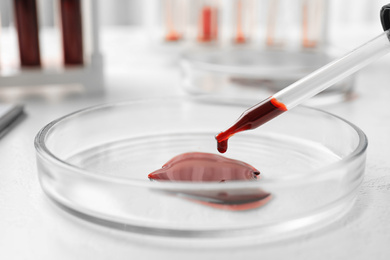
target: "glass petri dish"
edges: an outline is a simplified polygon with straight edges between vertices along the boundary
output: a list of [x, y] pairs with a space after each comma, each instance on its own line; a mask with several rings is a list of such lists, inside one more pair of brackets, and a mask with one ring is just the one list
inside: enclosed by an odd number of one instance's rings
[[[280, 50], [276, 49], [262, 50], [244, 49], [236, 48], [225, 50], [192, 50], [183, 54], [181, 59], [182, 81], [184, 90], [191, 94], [215, 94], [231, 97], [251, 98], [256, 97], [259, 99], [266, 98], [291, 84], [330, 62], [341, 56], [341, 52], [335, 48], [328, 47], [320, 50]], [[306, 102], [306, 105], [317, 106], [326, 105], [344, 101], [350, 98], [353, 91], [353, 87], [354, 77], [350, 76], [331, 87], [320, 93], [313, 98]]]
[[[367, 141], [364, 133], [354, 125], [334, 115], [309, 107], [297, 107], [255, 130], [240, 133], [231, 138], [226, 157], [241, 160], [252, 165], [261, 171], [262, 178], [256, 182], [236, 181], [222, 183], [182, 182], [164, 182], [150, 181], [147, 176], [174, 156], [185, 152], [198, 151], [218, 154], [214, 136], [227, 127], [247, 108], [254, 102], [245, 100], [226, 101], [210, 97], [183, 97], [133, 101], [92, 107], [68, 115], [51, 122], [38, 133], [35, 140], [38, 172], [41, 185], [46, 194], [60, 206], [70, 212], [89, 221], [110, 227], [160, 238], [175, 238], [222, 243], [235, 242], [245, 243], [249, 241], [264, 242], [278, 240], [325, 226], [340, 217], [351, 208], [356, 196], [356, 191], [363, 178]], [[236, 211], [214, 208], [183, 197], [182, 194], [211, 194], [248, 192], [262, 188], [273, 196], [268, 203], [261, 207], [249, 210]]]

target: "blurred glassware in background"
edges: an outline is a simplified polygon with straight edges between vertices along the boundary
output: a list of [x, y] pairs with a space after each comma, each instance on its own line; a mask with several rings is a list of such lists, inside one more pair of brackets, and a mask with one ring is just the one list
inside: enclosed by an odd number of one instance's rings
[[[327, 39], [327, 30], [328, 0], [265, 0], [261, 1], [251, 0], [196, 0], [192, 1], [174, 0], [155, 0], [148, 3], [155, 3], [146, 9], [149, 14], [149, 32], [153, 43], [161, 46], [176, 47], [178, 53], [182, 55], [183, 85], [188, 92], [195, 94], [216, 94], [234, 97], [265, 98], [332, 60], [342, 54], [329, 45]], [[349, 97], [353, 86], [351, 77], [321, 95], [321, 103], [344, 100]], [[173, 9], [180, 13], [181, 20], [174, 14]], [[178, 38], [178, 32], [175, 28], [181, 28], [181, 34]]]
[[[195, 40], [196, 34], [192, 27], [198, 27], [201, 14], [199, 7], [211, 7], [217, 10], [218, 32], [228, 43], [230, 40], [229, 35], [246, 34], [255, 36], [255, 38], [266, 38], [268, 42], [279, 42], [287, 36], [293, 36], [304, 40], [306, 45], [313, 44], [313, 41], [324, 41], [323, 36], [330, 37], [326, 39], [332, 44], [337, 41], [336, 37], [340, 36], [341, 29], [345, 38], [360, 37], [362, 43], [367, 37], [373, 37], [378, 33], [365, 30], [368, 26], [378, 25], [378, 9], [388, 2], [384, 0], [363, 0], [359, 1], [347, 0], [340, 1], [336, 0], [294, 0], [290, 1], [282, 0], [225, 0], [221, 1], [215, 0], [151, 0], [147, 1], [131, 0], [122, 0], [122, 2], [132, 2], [129, 12], [132, 16], [136, 10], [143, 10], [143, 19], [139, 18], [138, 22], [146, 24], [153, 41], [165, 42], [162, 31], [166, 25], [168, 13], [167, 6], [172, 8], [171, 17], [179, 15], [181, 19], [172, 19], [173, 23], [191, 36], [185, 38], [191, 41]], [[344, 38], [337, 43], [346, 42]], [[108, 13], [102, 15], [107, 17]], [[348, 30], [348, 35], [344, 34]], [[285, 29], [288, 29], [287, 35]]]
[[[194, 0], [150, 0], [145, 6], [146, 22], [151, 43], [155, 49], [163, 52], [168, 50], [181, 58], [181, 66], [183, 73], [183, 88], [192, 94], [214, 94], [232, 97], [265, 98], [345, 53], [343, 49], [350, 49], [354, 46], [347, 45], [339, 47], [332, 39], [346, 42], [355, 36], [358, 27], [363, 33], [370, 24], [377, 24], [379, 32], [377, 6], [381, 6], [383, 1], [362, 1], [358, 3], [351, 1], [317, 0]], [[350, 77], [321, 93], [309, 102], [313, 105], [320, 105], [347, 100], [353, 96], [353, 77]], [[181, 37], [167, 37], [166, 32], [172, 32], [172, 28], [180, 28]], [[180, 19], [174, 14], [174, 10], [180, 14]], [[350, 31], [344, 24], [352, 27]], [[376, 10], [373, 16], [371, 10]]]
[[[246, 96], [261, 98], [262, 94], [258, 92], [260, 83], [265, 84], [260, 90], [266, 94], [276, 91], [343, 53], [343, 49], [348, 50], [358, 45], [369, 37], [374, 37], [378, 31], [378, 11], [387, 0], [338, 1], [334, 0], [143, 0], [128, 0], [102, 1], [80, 0], [82, 8], [83, 51], [84, 65], [77, 68], [65, 68], [62, 55], [60, 1], [44, 0], [36, 0], [37, 5], [40, 55], [42, 64], [39, 70], [25, 70], [20, 68], [18, 47], [18, 32], [15, 28], [13, 6], [14, 0], [0, 0], [0, 13], [2, 28], [0, 36], [0, 98], [9, 95], [4, 93], [24, 93], [48, 92], [44, 89], [37, 91], [39, 85], [65, 85], [71, 81], [77, 85], [78, 92], [91, 93], [103, 91], [102, 76], [103, 66], [100, 54], [99, 36], [96, 28], [98, 24], [103, 28], [104, 34], [112, 36], [111, 32], [119, 28], [130, 36], [125, 36], [123, 41], [104, 40], [106, 45], [102, 47], [109, 58], [105, 59], [106, 66], [110, 71], [122, 65], [122, 72], [131, 66], [156, 62], [157, 57], [169, 63], [176, 61], [184, 52], [186, 59], [184, 84], [191, 93], [211, 93]], [[329, 100], [345, 100], [352, 91], [352, 78], [340, 87], [334, 89], [334, 93], [339, 92], [338, 98]], [[149, 43], [142, 38], [139, 33], [149, 37]], [[193, 67], [194, 71], [188, 72], [187, 67]], [[143, 53], [139, 52], [138, 46], [142, 46]], [[24, 85], [28, 85], [29, 89], [25, 90]], [[243, 69], [247, 73], [241, 76]]]
[[2, 33], [0, 37], [1, 48], [0, 53], [0, 99], [7, 101], [35, 96], [57, 99], [61, 96], [65, 96], [84, 93], [91, 94], [103, 93], [103, 69], [102, 58], [99, 47], [98, 34], [97, 2], [89, 0], [59, 0], [55, 1], [39, 0], [1, 0], [0, 9], [2, 20]]

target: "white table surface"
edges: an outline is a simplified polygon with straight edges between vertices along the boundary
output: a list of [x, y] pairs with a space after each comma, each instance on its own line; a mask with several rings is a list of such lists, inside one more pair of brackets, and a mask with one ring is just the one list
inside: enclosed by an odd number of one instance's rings
[[56, 101], [28, 100], [24, 103], [27, 117], [10, 132], [0, 140], [0, 259], [176, 259], [361, 259], [390, 259], [390, 108], [390, 57], [384, 58], [361, 71], [356, 80], [356, 98], [350, 101], [322, 108], [348, 120], [360, 127], [368, 135], [369, 143], [365, 179], [359, 190], [357, 201], [352, 210], [344, 218], [321, 230], [289, 240], [266, 245], [249, 245], [245, 247], [207, 248], [176, 246], [175, 244], [155, 243], [150, 244], [141, 236], [115, 230], [89, 223], [65, 212], [52, 203], [44, 194], [38, 181], [33, 140], [39, 129], [52, 120], [71, 112], [91, 105], [137, 98], [183, 95], [180, 86], [180, 72], [168, 66], [150, 66], [150, 61], [144, 59], [142, 55], [129, 52], [128, 59], [121, 59], [126, 53], [114, 52], [109, 47], [117, 41], [116, 34], [103, 40], [103, 48], [106, 52], [106, 94], [100, 97], [78, 98]]

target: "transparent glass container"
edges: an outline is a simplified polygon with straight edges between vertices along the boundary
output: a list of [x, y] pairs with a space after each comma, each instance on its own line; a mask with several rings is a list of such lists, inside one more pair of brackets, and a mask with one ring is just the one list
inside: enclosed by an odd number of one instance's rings
[[[272, 95], [343, 55], [345, 53], [336, 48], [327, 47], [321, 50], [286, 50], [270, 49], [266, 51], [262, 50], [244, 49], [214, 50], [195, 50], [189, 51], [183, 54], [181, 59], [182, 85], [186, 92], [197, 95], [202, 94], [220, 95], [222, 97], [232, 97], [264, 99]], [[331, 87], [320, 93], [305, 103], [310, 105], [319, 106], [340, 102], [350, 99], [353, 93], [354, 75], [339, 81]]]
[[[67, 115], [48, 124], [37, 135], [35, 141], [39, 179], [44, 192], [62, 208], [86, 220], [121, 230], [150, 235], [155, 238], [202, 242], [224, 245], [235, 243], [269, 242], [289, 237], [323, 227], [339, 218], [352, 207], [364, 173], [367, 141], [363, 131], [350, 123], [329, 113], [306, 107], [297, 107], [255, 130], [240, 133], [231, 138], [226, 157], [241, 160], [261, 170], [261, 179], [255, 182], [235, 181], [222, 183], [208, 182], [166, 182], [150, 181], [147, 176], [174, 156], [187, 152], [200, 152], [217, 153], [214, 136], [227, 127], [247, 108], [256, 102], [246, 100], [226, 101], [209, 97], [196, 98], [184, 97], [134, 101], [92, 107]], [[256, 192], [259, 188], [272, 194], [272, 198], [266, 205], [251, 210], [235, 211], [214, 208], [186, 198], [183, 194], [231, 194]]]

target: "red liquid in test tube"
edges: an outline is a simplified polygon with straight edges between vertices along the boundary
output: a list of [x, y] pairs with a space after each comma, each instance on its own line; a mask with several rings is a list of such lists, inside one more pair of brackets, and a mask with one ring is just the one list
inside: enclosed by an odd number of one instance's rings
[[199, 19], [198, 37], [198, 41], [203, 42], [208, 42], [212, 41], [217, 40], [218, 36], [218, 9], [214, 6], [208, 5], [204, 5], [201, 9], [201, 11]]
[[303, 16], [302, 22], [303, 20], [302, 29], [302, 44], [304, 48], [313, 48], [317, 47], [320, 41], [322, 40], [321, 37], [323, 29], [322, 27], [325, 9], [325, 4], [323, 0], [303, 0], [302, 10]]
[[183, 12], [182, 3], [183, 5], [182, 0], [166, 0], [162, 3], [164, 3], [165, 14], [165, 27], [166, 25], [165, 41], [167, 41], [172, 42], [181, 40], [183, 36], [181, 30], [180, 31], [183, 21], [180, 19]]
[[233, 25], [235, 29], [233, 40], [235, 44], [244, 44], [250, 41], [253, 26], [254, 22], [254, 18], [255, 2], [251, 0], [236, 0], [234, 7], [235, 12], [234, 23]]
[[39, 43], [38, 28], [37, 9], [35, 0], [14, 0], [15, 21], [18, 35], [19, 46], [20, 60], [21, 66], [25, 67], [28, 66], [41, 66]]
[[243, 16], [242, 11], [243, 13], [242, 6], [242, 1], [240, 0], [238, 0], [237, 7], [237, 29], [236, 33], [235, 42], [241, 44], [239, 43], [244, 43], [246, 42], [246, 38], [243, 31], [243, 27], [242, 23]]
[[82, 24], [81, 5], [80, 0], [61, 0], [61, 15], [62, 27], [63, 49], [64, 61], [65, 65], [83, 65], [83, 43]]

